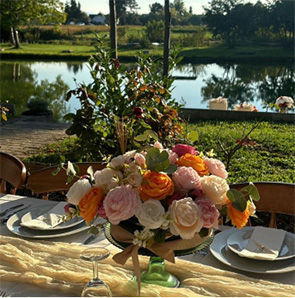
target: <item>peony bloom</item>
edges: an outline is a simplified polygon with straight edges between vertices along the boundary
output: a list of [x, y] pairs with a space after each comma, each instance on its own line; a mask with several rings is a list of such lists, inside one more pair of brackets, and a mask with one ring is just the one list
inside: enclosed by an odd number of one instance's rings
[[84, 196], [91, 188], [91, 185], [88, 179], [80, 179], [73, 184], [67, 193], [67, 201], [72, 204], [77, 205], [78, 205], [80, 201]]
[[103, 202], [106, 214], [108, 219], [111, 223], [116, 225], [120, 223], [120, 221], [126, 220], [132, 217], [140, 206], [140, 198], [137, 191], [136, 191], [129, 185], [123, 185], [115, 188], [109, 191]]
[[201, 188], [201, 184], [200, 177], [196, 171], [191, 167], [178, 167], [176, 171], [172, 174], [172, 179], [175, 185], [175, 186], [178, 190], [187, 192], [193, 189], [200, 188]]
[[187, 145], [182, 144], [179, 144], [175, 145], [172, 149], [172, 151], [176, 153], [178, 156], [179, 157], [180, 157], [188, 153], [192, 155], [196, 155], [197, 153], [197, 152], [194, 147]]
[[204, 199], [199, 199], [195, 200], [195, 202], [200, 208], [202, 212], [203, 226], [203, 227], [207, 228], [211, 228], [213, 227], [218, 228], [218, 219], [220, 214], [216, 207], [209, 199], [203, 198]]
[[161, 227], [164, 222], [166, 217], [166, 213], [165, 210], [160, 201], [152, 199], [146, 201], [140, 205], [140, 207], [136, 213], [137, 214], [135, 214], [139, 221], [141, 225], [148, 229], [156, 229]]
[[195, 233], [199, 232], [203, 225], [202, 214], [201, 210], [191, 198], [186, 197], [180, 200], [175, 200], [170, 206], [168, 211], [172, 220], [170, 224], [170, 230], [173, 235], [179, 235], [183, 239], [190, 239], [194, 237]]
[[146, 166], [146, 160], [144, 155], [139, 153], [136, 153], [134, 157], [136, 164], [138, 164], [140, 167], [145, 168]]
[[204, 162], [207, 166], [209, 169], [210, 173], [214, 175], [222, 178], [225, 179], [228, 177], [228, 173], [226, 170], [225, 166], [220, 160], [212, 158], [206, 158], [205, 157]]
[[247, 205], [245, 210], [242, 212], [233, 207], [231, 201], [227, 199], [227, 207], [228, 215], [231, 220], [232, 225], [236, 226], [239, 229], [243, 228], [247, 223], [250, 215], [249, 209], [250, 203], [250, 201], [247, 201]]
[[102, 170], [97, 171], [94, 173], [95, 183], [94, 187], [95, 186], [99, 187], [103, 189], [106, 194], [109, 190], [114, 188], [121, 184], [122, 174], [120, 172], [110, 168], [105, 168]]
[[223, 179], [214, 175], [210, 175], [212, 176], [206, 176], [201, 179], [202, 187], [203, 192], [206, 198], [210, 199], [215, 205], [221, 205], [225, 204], [227, 198], [226, 193], [229, 189], [229, 187], [226, 181], [226, 180]]
[[170, 178], [167, 174], [152, 171], [148, 171], [144, 174], [143, 179], [143, 184], [141, 185], [140, 192], [140, 197], [145, 201], [150, 199], [161, 200], [174, 193], [174, 184]]
[[187, 153], [185, 155], [181, 156], [177, 163], [179, 166], [192, 167], [201, 177], [207, 175], [209, 175], [209, 170], [207, 166], [200, 157]]
[[79, 203], [80, 215], [87, 221], [92, 221], [96, 215], [98, 211], [99, 206], [102, 201], [104, 197], [103, 191], [100, 187], [95, 187], [90, 189], [86, 195], [81, 199]]

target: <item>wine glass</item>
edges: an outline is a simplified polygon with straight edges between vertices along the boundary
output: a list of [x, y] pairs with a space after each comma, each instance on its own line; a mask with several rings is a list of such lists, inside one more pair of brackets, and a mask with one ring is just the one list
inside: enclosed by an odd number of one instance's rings
[[98, 261], [100, 261], [107, 258], [110, 254], [109, 250], [104, 247], [94, 247], [84, 250], [80, 255], [80, 259], [88, 261], [92, 261], [93, 267], [93, 279], [88, 282], [84, 288], [81, 295], [83, 297], [112, 297], [112, 294], [109, 288], [98, 276]]

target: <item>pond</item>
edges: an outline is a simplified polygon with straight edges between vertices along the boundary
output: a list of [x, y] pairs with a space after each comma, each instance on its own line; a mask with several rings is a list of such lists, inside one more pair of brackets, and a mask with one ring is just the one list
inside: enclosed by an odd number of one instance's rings
[[[274, 64], [267, 65], [263, 64], [190, 64], [178, 65], [172, 74], [179, 79], [174, 80], [172, 95], [178, 102], [182, 102], [186, 108], [196, 108], [209, 109], [209, 99], [221, 96], [228, 98], [229, 109], [233, 109], [234, 104], [245, 102], [252, 103], [260, 111], [266, 111], [263, 102], [274, 103], [277, 97], [284, 95], [294, 98], [295, 91], [294, 78], [294, 65]], [[69, 112], [73, 112], [80, 107], [79, 101], [73, 97], [68, 103], [64, 100], [67, 90], [76, 88], [76, 84], [83, 82], [87, 84], [91, 82], [91, 78], [87, 62], [52, 62], [30, 61], [1, 61], [0, 102], [8, 102], [16, 105], [16, 113], [20, 114], [27, 109], [27, 104], [30, 99], [47, 99], [53, 112], [55, 120], [61, 120], [63, 115]]]

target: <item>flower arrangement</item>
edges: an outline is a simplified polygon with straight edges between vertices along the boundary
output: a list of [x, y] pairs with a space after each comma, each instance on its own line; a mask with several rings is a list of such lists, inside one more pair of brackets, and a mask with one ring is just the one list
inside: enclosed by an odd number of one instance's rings
[[234, 107], [234, 110], [237, 111], [251, 111], [256, 112], [258, 111], [255, 105], [254, 107], [252, 104], [247, 104], [247, 102], [244, 102], [240, 104], [236, 104]]
[[281, 113], [282, 112], [287, 112], [288, 109], [292, 109], [294, 105], [294, 102], [292, 98], [290, 97], [285, 96], [281, 96], [277, 98], [275, 103], [278, 107]]
[[214, 110], [218, 109], [216, 110], [227, 110], [228, 105], [227, 98], [223, 98], [220, 96], [216, 98], [214, 98], [209, 100], [209, 108]]

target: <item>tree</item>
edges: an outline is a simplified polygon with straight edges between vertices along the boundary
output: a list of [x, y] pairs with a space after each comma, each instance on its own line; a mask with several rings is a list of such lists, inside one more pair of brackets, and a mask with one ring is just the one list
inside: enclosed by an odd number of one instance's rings
[[126, 15], [129, 13], [127, 12], [135, 13], [138, 8], [138, 4], [137, 4], [136, 0], [121, 0], [116, 2], [116, 12], [117, 18], [121, 20], [122, 19], [126, 18]]
[[80, 22], [88, 24], [89, 22], [89, 17], [86, 13], [81, 10], [81, 6], [79, 2], [77, 3], [76, 4], [76, 0], [71, 0], [70, 4], [67, 2], [65, 6], [65, 11], [67, 14], [66, 24], [67, 22], [68, 24], [72, 22], [76, 23]]
[[205, 8], [204, 20], [208, 27], [213, 33], [215, 36], [220, 35], [225, 41], [229, 48], [234, 48], [238, 34], [238, 26], [239, 18], [235, 12], [234, 9], [237, 5], [241, 3], [241, 0], [213, 0], [209, 3], [209, 7]]
[[159, 4], [161, 3], [156, 2], [151, 5], [149, 5], [150, 11], [150, 13], [155, 14], [159, 14], [163, 13], [164, 9], [163, 5]]
[[8, 29], [11, 29], [12, 37], [12, 41], [15, 40], [15, 47], [19, 49], [20, 45], [17, 29], [23, 24], [27, 24], [32, 21], [43, 24], [52, 23], [58, 24], [64, 21], [65, 15], [63, 11], [63, 3], [59, 0], [0, 0], [1, 14], [1, 27], [3, 26]]

